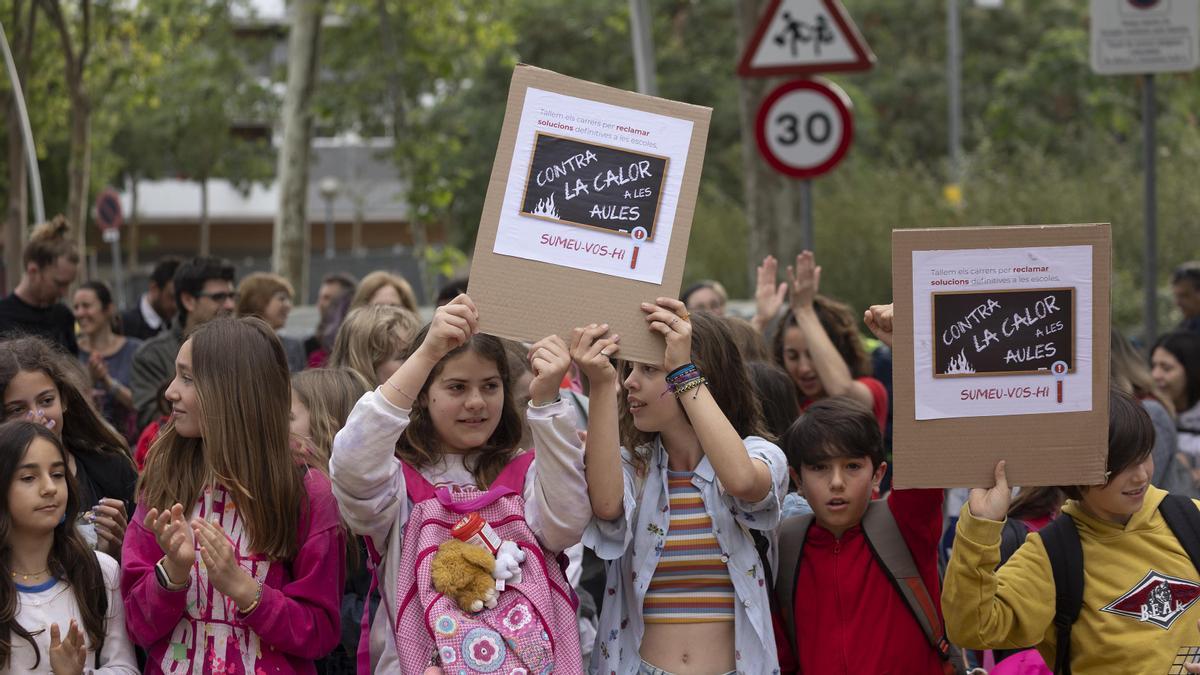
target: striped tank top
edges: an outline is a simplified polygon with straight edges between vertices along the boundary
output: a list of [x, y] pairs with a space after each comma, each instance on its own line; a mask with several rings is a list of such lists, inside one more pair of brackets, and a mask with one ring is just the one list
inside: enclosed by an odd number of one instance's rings
[[643, 611], [645, 623], [672, 624], [734, 622], [734, 591], [725, 557], [714, 535], [712, 519], [705, 509], [699, 489], [692, 484], [693, 473], [668, 471], [669, 507], [669, 525], [661, 556], [644, 599]]

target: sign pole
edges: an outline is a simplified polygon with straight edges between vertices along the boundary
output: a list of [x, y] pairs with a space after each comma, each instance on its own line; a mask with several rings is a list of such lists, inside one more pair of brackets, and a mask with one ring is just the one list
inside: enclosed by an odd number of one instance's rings
[[1147, 345], [1151, 345], [1157, 337], [1157, 286], [1158, 280], [1157, 261], [1156, 146], [1156, 102], [1154, 73], [1143, 75], [1143, 108], [1144, 198], [1145, 237], [1144, 250], [1144, 291], [1145, 341]]
[[813, 219], [812, 200], [812, 183], [811, 179], [800, 180], [802, 246], [804, 250], [815, 251], [815, 236]]
[[122, 260], [120, 244], [120, 229], [112, 229], [104, 232], [104, 238], [110, 242], [114, 279], [114, 284], [117, 301], [118, 309], [123, 311], [126, 307], [126, 298], [124, 274]]

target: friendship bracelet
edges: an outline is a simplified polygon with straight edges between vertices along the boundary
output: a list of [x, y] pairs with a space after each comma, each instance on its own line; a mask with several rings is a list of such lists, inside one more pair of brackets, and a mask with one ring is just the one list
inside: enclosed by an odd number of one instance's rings
[[693, 363], [689, 362], [669, 372], [666, 377], [668, 381], [670, 381], [681, 375], [691, 371], [697, 370], [696, 366]]
[[[707, 379], [702, 376], [690, 380], [685, 384], [674, 389], [674, 393], [677, 399], [680, 398], [681, 394], [694, 389], [698, 389], [702, 385], [707, 385]], [[698, 395], [698, 391], [693, 395], [693, 399]]]

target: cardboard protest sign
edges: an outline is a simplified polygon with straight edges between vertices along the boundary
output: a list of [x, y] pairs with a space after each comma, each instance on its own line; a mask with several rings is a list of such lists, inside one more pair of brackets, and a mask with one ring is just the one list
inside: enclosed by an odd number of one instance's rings
[[638, 304], [663, 296], [678, 297], [702, 165], [711, 110], [603, 86], [521, 64], [514, 70], [505, 117], [477, 238], [468, 291], [478, 307], [483, 332], [529, 342], [553, 333], [566, 337], [575, 326], [607, 322], [621, 337], [621, 357], [651, 363], [662, 359], [662, 338], [649, 332]]
[[992, 485], [995, 462], [1005, 458], [1012, 486], [1101, 484], [1106, 470], [1109, 362], [1111, 231], [1107, 224], [1028, 227], [949, 228], [893, 231], [894, 365], [894, 433], [895, 483], [902, 487], [951, 487]]

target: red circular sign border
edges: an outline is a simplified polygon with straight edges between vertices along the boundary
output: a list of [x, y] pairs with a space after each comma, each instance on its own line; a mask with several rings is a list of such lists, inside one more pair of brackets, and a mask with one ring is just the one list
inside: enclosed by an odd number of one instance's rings
[[[776, 171], [797, 179], [810, 179], [821, 175], [831, 170], [846, 156], [852, 141], [854, 128], [849, 99], [841, 89], [831, 83], [818, 78], [788, 81], [775, 88], [761, 103], [756, 118], [755, 135], [760, 154]], [[833, 103], [839, 114], [843, 125], [843, 136], [839, 145], [828, 159], [820, 165], [810, 168], [798, 168], [782, 162], [771, 150], [767, 142], [766, 133], [767, 114], [771, 107], [782, 97], [800, 89], [811, 90], [824, 96]]]

